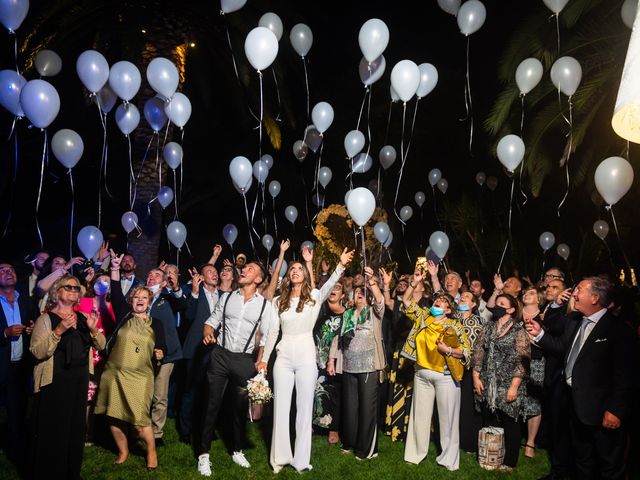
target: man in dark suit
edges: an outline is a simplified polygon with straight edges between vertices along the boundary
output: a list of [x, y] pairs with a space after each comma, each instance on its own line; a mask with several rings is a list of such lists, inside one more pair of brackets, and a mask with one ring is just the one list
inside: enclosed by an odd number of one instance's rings
[[7, 263], [0, 263], [0, 405], [5, 405], [7, 413], [8, 435], [2, 442], [5, 446], [9, 459], [21, 466], [25, 466], [26, 438], [27, 427], [26, 422], [26, 409], [32, 365], [30, 361], [29, 344], [30, 335], [33, 327], [32, 306], [28, 295], [22, 295], [16, 291], [17, 276], [13, 266]]
[[125, 254], [123, 258], [120, 266], [121, 272], [121, 281], [120, 279], [123, 294], [126, 297], [131, 289], [136, 287], [145, 283], [141, 279], [137, 278], [135, 274], [136, 264], [135, 258], [129, 254]]
[[600, 277], [587, 277], [579, 283], [573, 294], [575, 313], [567, 316], [565, 329], [562, 337], [547, 336], [537, 322], [527, 322], [526, 329], [543, 349], [563, 356], [564, 374], [563, 378], [571, 399], [571, 428], [577, 479], [624, 479], [624, 455], [625, 442], [624, 421], [629, 412], [632, 369], [632, 334], [626, 325], [615, 318], [606, 308], [611, 302], [612, 285], [607, 279]]

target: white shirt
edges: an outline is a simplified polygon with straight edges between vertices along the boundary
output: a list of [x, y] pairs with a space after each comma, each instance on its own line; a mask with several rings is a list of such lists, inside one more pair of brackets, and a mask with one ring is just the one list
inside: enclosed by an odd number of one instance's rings
[[[221, 292], [217, 288], [212, 292], [206, 288], [203, 288], [209, 307], [209, 312], [213, 312], [215, 307], [219, 300]], [[199, 292], [195, 293], [191, 293], [192, 298], [197, 300], [199, 297]]]
[[[205, 321], [205, 325], [209, 325], [216, 330], [223, 324], [223, 311], [224, 313], [224, 326], [217, 338], [217, 344], [232, 352], [237, 353], [253, 353], [255, 346], [255, 341], [249, 341], [257, 321], [261, 318], [258, 329], [262, 335], [258, 346], [264, 346], [269, 324], [268, 320], [269, 304], [268, 300], [261, 317], [260, 316], [265, 298], [257, 292], [245, 302], [243, 294], [239, 289], [229, 293], [223, 294], [215, 306], [210, 317]], [[245, 352], [245, 345], [249, 344]]]
[[[339, 279], [345, 269], [338, 265], [328, 281], [319, 289], [312, 290], [311, 295], [315, 302], [312, 306], [310, 303], [305, 304], [301, 312], [296, 312], [299, 298], [291, 298], [291, 303], [289, 308], [280, 314], [278, 312], [278, 301], [280, 297], [276, 297], [273, 302], [270, 314], [269, 330], [269, 334], [263, 356], [263, 361], [268, 362], [269, 358], [277, 340], [280, 328], [282, 328], [283, 339], [288, 336], [307, 334], [312, 337], [312, 333], [322, 305], [329, 296], [333, 288]], [[313, 356], [315, 362], [315, 348], [311, 352]]]
[[34, 290], [37, 284], [37, 281], [38, 275], [32, 272], [28, 279], [28, 294], [31, 298], [34, 294]]
[[[587, 317], [586, 316], [582, 319], [588, 318], [590, 320], [585, 328], [583, 337], [580, 345], [577, 345], [576, 342], [579, 335], [576, 333], [570, 350], [568, 355], [571, 355], [571, 351], [575, 348], [577, 348], [579, 353], [584, 345], [591, 332], [597, 324], [600, 319], [606, 314], [607, 310], [605, 307], [597, 312]], [[569, 386], [572, 386], [572, 380], [569, 376], [566, 381]]]
[[479, 314], [482, 318], [483, 319], [483, 323], [491, 320], [493, 315], [492, 314], [487, 307], [487, 303], [484, 299], [480, 298], [478, 309]]
[[124, 276], [123, 275], [120, 281], [123, 294], [126, 297], [134, 281], [136, 275], [132, 275], [128, 278]]
[[[18, 301], [19, 294], [16, 290], [13, 306], [4, 296], [0, 295], [0, 302], [7, 321], [7, 326], [9, 327], [16, 324], [21, 324], [22, 322]], [[11, 362], [16, 362], [21, 360], [23, 355], [23, 343], [22, 336], [18, 336], [16, 337], [9, 337], [11, 348]]]

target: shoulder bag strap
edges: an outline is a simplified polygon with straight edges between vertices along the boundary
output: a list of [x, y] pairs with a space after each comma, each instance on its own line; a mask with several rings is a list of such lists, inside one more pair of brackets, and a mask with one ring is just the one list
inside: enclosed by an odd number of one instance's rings
[[267, 301], [266, 298], [263, 301], [260, 313], [258, 318], [250, 335], [247, 340], [246, 344], [243, 350], [243, 353], [246, 353], [249, 346], [251, 342], [254, 337], [258, 327], [261, 321], [262, 316], [266, 306]]

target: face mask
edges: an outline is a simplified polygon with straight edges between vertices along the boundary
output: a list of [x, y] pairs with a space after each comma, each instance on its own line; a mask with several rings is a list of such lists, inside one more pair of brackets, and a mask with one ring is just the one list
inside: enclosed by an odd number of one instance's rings
[[469, 311], [470, 309], [469, 305], [465, 304], [458, 304], [457, 306], [457, 310], [462, 312]]
[[436, 306], [432, 306], [430, 309], [430, 312], [432, 316], [437, 317], [442, 316], [444, 313], [444, 309], [441, 308]]
[[497, 305], [490, 309], [491, 313], [492, 312], [494, 321], [507, 315], [507, 309], [503, 307]]
[[99, 281], [94, 284], [94, 291], [97, 296], [101, 296], [105, 295], [109, 292], [110, 286], [110, 284], [106, 282]]
[[160, 284], [156, 284], [156, 285], [146, 287], [152, 292], [153, 295], [156, 295], [159, 291], [161, 287], [160, 288]]

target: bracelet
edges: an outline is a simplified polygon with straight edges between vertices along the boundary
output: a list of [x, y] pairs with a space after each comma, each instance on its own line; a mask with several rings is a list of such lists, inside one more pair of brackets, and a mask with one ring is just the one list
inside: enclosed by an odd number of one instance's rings
[[409, 285], [412, 289], [416, 289], [414, 288], [418, 285], [416, 283], [415, 285], [410, 282]]
[[447, 353], [445, 354], [449, 357], [453, 356], [452, 355], [452, 347], [449, 347], [449, 349]]

